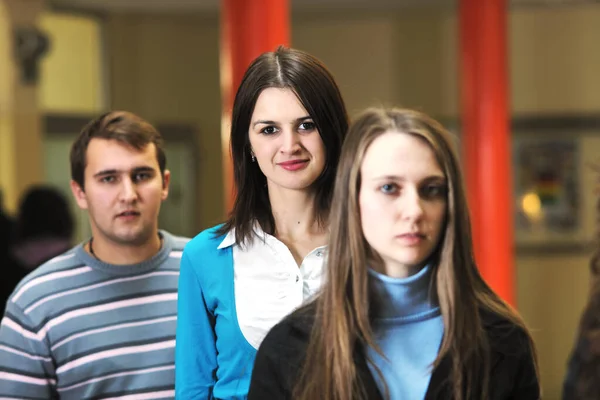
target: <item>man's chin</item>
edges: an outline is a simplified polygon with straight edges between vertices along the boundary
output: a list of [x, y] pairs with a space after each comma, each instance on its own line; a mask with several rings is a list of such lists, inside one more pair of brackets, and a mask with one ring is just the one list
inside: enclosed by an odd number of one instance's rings
[[120, 232], [114, 235], [117, 242], [123, 245], [134, 246], [141, 246], [149, 242], [151, 238], [151, 233], [135, 230], [137, 231]]

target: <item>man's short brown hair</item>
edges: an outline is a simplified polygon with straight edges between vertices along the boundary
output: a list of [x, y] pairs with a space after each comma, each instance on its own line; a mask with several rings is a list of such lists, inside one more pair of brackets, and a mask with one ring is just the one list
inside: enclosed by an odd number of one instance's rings
[[162, 177], [166, 167], [166, 156], [164, 150], [164, 143], [162, 137], [156, 128], [140, 117], [132, 113], [124, 111], [112, 111], [102, 115], [88, 123], [82, 130], [72, 146], [70, 152], [71, 178], [84, 190], [84, 173], [87, 163], [86, 156], [88, 145], [93, 138], [109, 139], [116, 140], [128, 146], [141, 150], [149, 144], [155, 144], [156, 155]]

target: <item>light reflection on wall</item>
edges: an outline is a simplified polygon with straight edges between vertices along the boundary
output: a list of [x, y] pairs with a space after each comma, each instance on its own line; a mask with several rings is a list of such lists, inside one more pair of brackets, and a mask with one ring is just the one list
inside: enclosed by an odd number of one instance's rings
[[543, 218], [543, 213], [541, 201], [538, 195], [534, 192], [530, 192], [525, 194], [522, 198], [521, 203], [521, 208], [524, 213], [531, 222], [536, 223], [540, 222]]

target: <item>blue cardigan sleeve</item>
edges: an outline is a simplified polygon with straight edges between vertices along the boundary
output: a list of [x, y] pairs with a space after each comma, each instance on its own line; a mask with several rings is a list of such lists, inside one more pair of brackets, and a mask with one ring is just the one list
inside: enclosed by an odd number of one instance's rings
[[178, 296], [178, 318], [176, 334], [176, 399], [189, 400], [204, 400], [212, 398], [212, 393], [216, 378], [217, 360], [216, 342], [214, 326], [214, 316], [207, 306], [201, 282], [195, 268], [202, 260], [191, 247], [195, 245], [191, 241], [183, 252], [180, 269]]

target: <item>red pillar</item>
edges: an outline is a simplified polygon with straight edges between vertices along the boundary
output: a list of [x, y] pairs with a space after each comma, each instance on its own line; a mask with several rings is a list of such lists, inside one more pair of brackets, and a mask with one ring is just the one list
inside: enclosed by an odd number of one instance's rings
[[222, 120], [221, 129], [224, 182], [224, 200], [227, 213], [231, 210], [235, 191], [233, 180], [233, 175], [229, 142], [231, 111], [235, 94], [245, 71], [253, 59], [265, 51], [272, 51], [279, 45], [289, 45], [290, 39], [290, 19], [289, 0], [221, 0], [221, 25], [220, 68], [222, 103]]
[[476, 260], [483, 276], [490, 285], [500, 296], [511, 304], [515, 305], [514, 282], [513, 206], [513, 195], [511, 173], [508, 91], [507, 30], [507, 0], [460, 0], [460, 37], [462, 129], [468, 195], [472, 216]]

